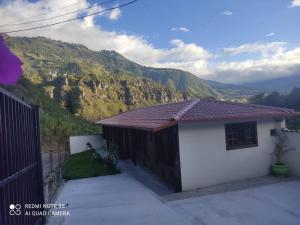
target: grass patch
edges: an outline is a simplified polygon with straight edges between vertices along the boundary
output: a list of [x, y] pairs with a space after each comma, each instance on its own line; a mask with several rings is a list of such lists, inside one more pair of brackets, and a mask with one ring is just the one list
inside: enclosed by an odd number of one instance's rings
[[63, 167], [63, 177], [68, 180], [85, 178], [92, 177], [110, 175], [116, 174], [120, 172], [119, 170], [113, 167], [108, 165], [103, 161], [100, 159], [93, 159], [93, 155], [94, 151], [90, 150], [92, 151], [86, 151], [79, 153], [71, 155], [67, 161], [65, 163]]

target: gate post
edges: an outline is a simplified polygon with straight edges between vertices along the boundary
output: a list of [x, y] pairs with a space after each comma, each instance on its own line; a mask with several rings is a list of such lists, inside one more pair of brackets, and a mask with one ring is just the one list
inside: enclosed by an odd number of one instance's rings
[[[40, 106], [31, 104], [32, 110], [34, 139], [34, 146], [36, 155], [37, 169], [38, 185], [40, 190], [39, 194], [40, 192], [39, 200], [40, 204], [44, 204], [45, 202], [44, 193], [43, 174], [42, 160], [41, 153], [41, 137], [40, 126], [39, 111], [39, 107]], [[43, 216], [42, 218], [42, 223], [46, 222], [45, 221], [45, 219]]]

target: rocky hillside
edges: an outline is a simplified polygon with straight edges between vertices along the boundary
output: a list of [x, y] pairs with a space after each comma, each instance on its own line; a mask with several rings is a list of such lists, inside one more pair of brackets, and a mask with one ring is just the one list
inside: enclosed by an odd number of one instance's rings
[[212, 97], [216, 98], [222, 96], [200, 79], [192, 74], [184, 71], [172, 69], [160, 69], [145, 67], [130, 61], [118, 53], [111, 51], [92, 51], [82, 45], [65, 43], [63, 42], [50, 40], [42, 37], [34, 38], [12, 37], [7, 37], [6, 42], [12, 49], [21, 58], [24, 63], [24, 79], [29, 82], [22, 86], [23, 90], [33, 85], [38, 90], [45, 94], [75, 115], [81, 116], [94, 121], [133, 108], [146, 105], [171, 102], [194, 97]]
[[145, 78], [134, 78], [127, 76], [123, 76], [114, 78], [98, 79], [89, 74], [81, 78], [77, 78], [71, 75], [68, 76], [58, 77], [50, 81], [46, 82], [42, 85], [47, 95], [67, 108], [71, 113], [80, 115], [90, 120], [95, 120], [99, 119], [140, 106], [161, 103], [166, 103], [179, 100], [183, 98], [180, 92], [164, 86]]
[[148, 78], [165, 85], [169, 86], [174, 87], [182, 92], [187, 94], [187, 96], [192, 97], [220, 97], [220, 94], [208, 85], [207, 85], [205, 81], [188, 72], [176, 69], [157, 68], [145, 67], [130, 61], [123, 56], [114, 51], [102, 51], [98, 54], [100, 55], [99, 59], [102, 65], [109, 71], [113, 74], [125, 73], [136, 77], [140, 76]]

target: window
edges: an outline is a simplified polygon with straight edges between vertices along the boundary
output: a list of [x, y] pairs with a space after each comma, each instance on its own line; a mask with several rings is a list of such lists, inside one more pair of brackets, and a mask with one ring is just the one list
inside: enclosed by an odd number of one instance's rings
[[244, 123], [239, 123], [225, 124], [226, 145], [227, 150], [229, 150], [245, 148], [258, 146], [257, 133], [257, 123], [255, 122], [242, 122]]

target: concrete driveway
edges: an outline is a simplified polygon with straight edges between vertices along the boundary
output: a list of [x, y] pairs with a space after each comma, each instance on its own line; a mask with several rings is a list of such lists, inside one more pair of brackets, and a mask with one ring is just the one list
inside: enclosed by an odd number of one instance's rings
[[120, 174], [118, 175], [84, 179], [71, 181], [67, 181], [56, 202], [59, 203], [68, 204], [67, 210], [69, 210], [72, 215], [63, 217], [52, 217], [47, 225], [149, 225], [189, 225], [193, 224], [206, 225], [300, 225], [300, 180], [285, 182], [237, 191], [173, 201], [163, 202], [147, 188], [133, 178], [126, 174]]
[[186, 222], [185, 216], [181, 215], [159, 200], [151, 191], [128, 175], [123, 174], [117, 175], [83, 179], [66, 182], [62, 190], [57, 199], [56, 203], [68, 204], [67, 210], [69, 210], [71, 215], [63, 217], [54, 217], [50, 218], [48, 225], [135, 225], [189, 225], [190, 223]]
[[243, 190], [225, 193], [192, 198], [170, 202], [167, 204], [170, 206], [180, 214], [185, 215], [189, 222], [193, 224], [208, 225], [300, 225], [300, 181], [290, 181]]

